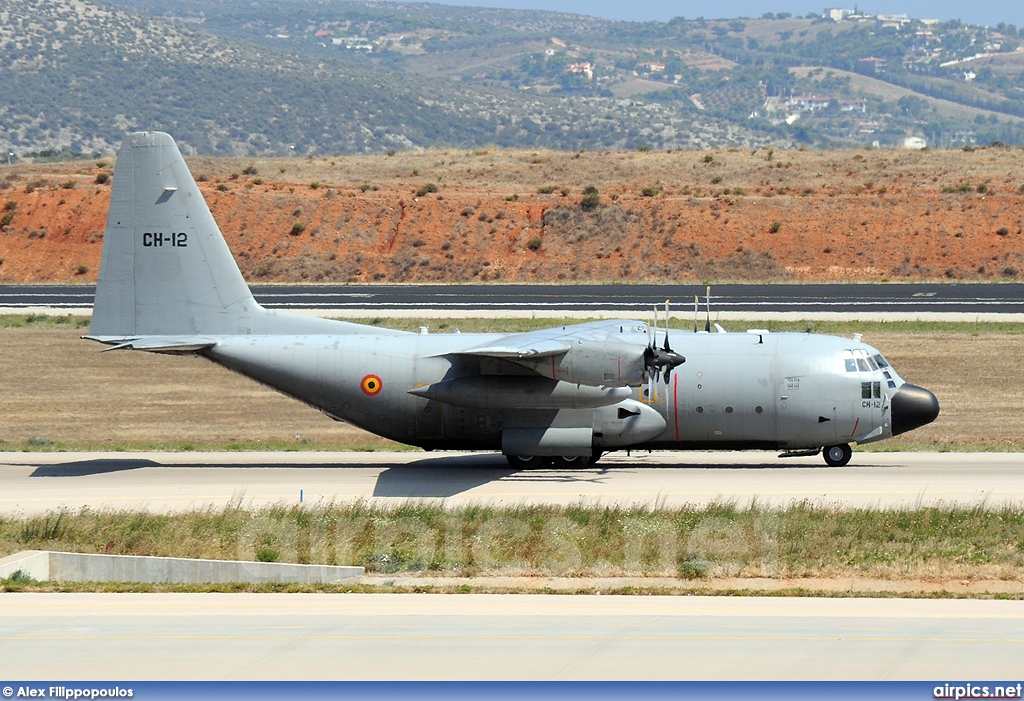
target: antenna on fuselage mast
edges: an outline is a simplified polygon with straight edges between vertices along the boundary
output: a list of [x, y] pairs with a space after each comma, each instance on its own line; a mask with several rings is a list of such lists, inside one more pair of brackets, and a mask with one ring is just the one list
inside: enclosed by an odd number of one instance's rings
[[710, 333], [711, 328], [710, 315], [711, 286], [709, 284], [706, 288], [706, 317], [705, 332]]

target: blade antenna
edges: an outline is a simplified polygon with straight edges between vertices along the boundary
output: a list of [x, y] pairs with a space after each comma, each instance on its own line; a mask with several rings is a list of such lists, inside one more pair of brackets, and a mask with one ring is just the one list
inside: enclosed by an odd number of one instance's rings
[[709, 284], [706, 288], [706, 318], [705, 331], [709, 333], [711, 328], [710, 321], [710, 309], [711, 287]]
[[667, 351], [671, 351], [669, 343], [669, 329], [670, 307], [670, 301], [666, 299], [665, 306], [665, 338], [663, 348]]

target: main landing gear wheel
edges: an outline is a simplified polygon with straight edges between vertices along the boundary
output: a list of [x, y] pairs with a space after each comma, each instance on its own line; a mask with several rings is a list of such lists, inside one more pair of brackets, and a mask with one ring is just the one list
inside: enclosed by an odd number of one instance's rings
[[541, 456], [515, 455], [506, 455], [506, 460], [511, 467], [518, 470], [526, 470], [539, 468], [545, 464], [548, 458]]
[[558, 456], [553, 458], [553, 466], [557, 469], [576, 469], [586, 467], [591, 461], [591, 457], [587, 456]]
[[825, 447], [823, 451], [824, 459], [827, 464], [832, 467], [839, 467], [846, 466], [850, 461], [852, 457], [852, 448], [847, 444], [831, 446]]

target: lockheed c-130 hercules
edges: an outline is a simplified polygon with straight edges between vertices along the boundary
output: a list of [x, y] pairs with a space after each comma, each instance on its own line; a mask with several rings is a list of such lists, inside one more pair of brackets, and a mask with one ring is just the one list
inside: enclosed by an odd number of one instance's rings
[[380, 436], [429, 449], [500, 450], [514, 467], [531, 467], [550, 462], [563, 467], [582, 466], [609, 451], [647, 449], [780, 449], [786, 456], [823, 454], [828, 465], [843, 466], [851, 460], [851, 445], [884, 440], [935, 420], [940, 409], [935, 394], [902, 380], [879, 351], [857, 340], [804, 333], [687, 333], [669, 340], [667, 307], [665, 328], [635, 320], [598, 321], [514, 334], [413, 333], [267, 310], [255, 301], [173, 139], [165, 133], [143, 132], [129, 135], [118, 154], [89, 338], [117, 349], [199, 355]]

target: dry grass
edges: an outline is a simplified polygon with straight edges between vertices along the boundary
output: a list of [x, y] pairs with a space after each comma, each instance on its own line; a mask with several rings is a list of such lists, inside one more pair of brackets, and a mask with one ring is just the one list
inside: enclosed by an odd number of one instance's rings
[[[0, 396], [0, 439], [5, 449], [398, 449], [397, 445], [342, 423], [334, 423], [315, 410], [197, 357], [162, 356], [131, 352], [99, 353], [100, 346], [77, 338], [84, 331], [56, 326], [0, 328], [5, 390]], [[916, 449], [1022, 450], [1019, 410], [1024, 403], [1024, 340], [1017, 326], [924, 324], [897, 331], [885, 324], [819, 324], [819, 331], [842, 334], [864, 330], [864, 340], [882, 350], [906, 380], [932, 389], [942, 402], [942, 413], [935, 423], [874, 447], [881, 450]], [[464, 331], [519, 331], [562, 323], [556, 320], [377, 320], [373, 323], [414, 329], [424, 325], [441, 332], [458, 326]]]
[[579, 506], [446, 507], [441, 504], [406, 503], [394, 508], [357, 503], [275, 507], [251, 510], [232, 505], [169, 516], [139, 511], [61, 511], [33, 517], [0, 517], [0, 555], [27, 549], [177, 557], [358, 565], [378, 574], [417, 572], [444, 576], [563, 577], [676, 577], [684, 579], [774, 578], [871, 578], [894, 581], [959, 580], [1024, 581], [1024, 511], [1017, 507], [1001, 509], [938, 507], [910, 510], [840, 509], [800, 504], [782, 510], [740, 509], [728, 504], [668, 509]]
[[[528, 151], [494, 148], [471, 151], [443, 150], [400, 152], [392, 155], [318, 157], [302, 159], [243, 159], [200, 157], [187, 159], [194, 175], [207, 175], [212, 182], [227, 180], [252, 165], [260, 178], [280, 184], [284, 194], [292, 183], [296, 190], [307, 189], [310, 182], [319, 182], [321, 187], [350, 187], [364, 184], [406, 188], [410, 194], [429, 181], [445, 188], [483, 188], [499, 196], [534, 194], [540, 186], [555, 186], [554, 200], [560, 199], [559, 188], [568, 188], [571, 202], [576, 203], [584, 186], [597, 185], [602, 196], [625, 192], [638, 193], [643, 186], [656, 186], [668, 197], [712, 192], [708, 181], [718, 175], [729, 189], [739, 187], [750, 195], [762, 189], [784, 187], [795, 193], [823, 188], [841, 193], [856, 187], [869, 179], [879, 186], [939, 191], [951, 181], [1007, 183], [1013, 192], [1024, 180], [1024, 164], [1019, 157], [1019, 149], [985, 149], [967, 153], [956, 150], [909, 151], [893, 150], [825, 151], [774, 151], [769, 160], [767, 152], [734, 149], [693, 152], [590, 152]], [[236, 183], [241, 188], [246, 177]]]

